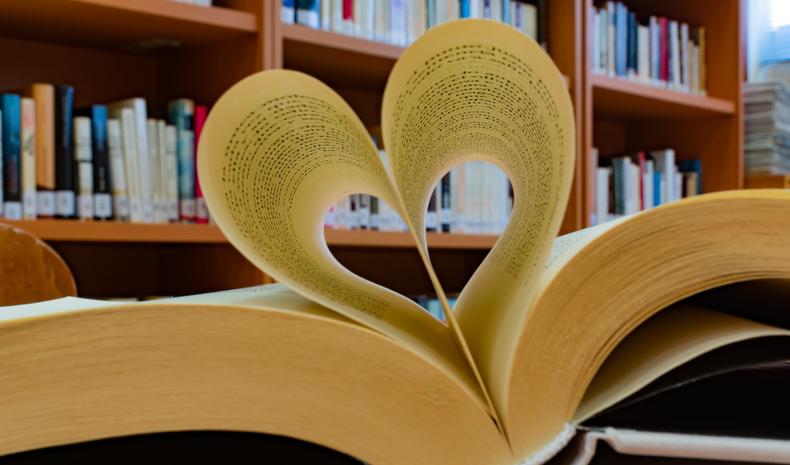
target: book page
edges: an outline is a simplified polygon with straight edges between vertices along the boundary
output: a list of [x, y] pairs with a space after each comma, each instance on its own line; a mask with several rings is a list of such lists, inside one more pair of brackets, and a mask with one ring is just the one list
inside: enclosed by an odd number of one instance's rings
[[423, 256], [452, 328], [458, 329], [435, 274], [430, 268], [425, 233], [425, 213], [433, 186], [452, 167], [474, 159], [495, 163], [507, 173], [513, 186], [514, 202], [510, 223], [494, 247], [463, 290], [456, 305], [457, 318], [464, 337], [456, 332], [460, 344], [466, 342], [498, 410], [502, 411], [506, 396], [506, 380], [510, 366], [509, 358], [518, 338], [536, 281], [542, 270], [561, 222], [569, 193], [575, 157], [575, 141], [572, 106], [564, 80], [550, 58], [534, 41], [510, 27], [484, 20], [462, 20], [432, 29], [406, 50], [392, 71], [384, 96], [382, 112], [382, 129], [390, 167], [400, 194], [407, 222], [418, 240]]
[[300, 294], [345, 316], [393, 338], [449, 371], [469, 389], [480, 393], [465, 361], [460, 355], [446, 326], [411, 300], [351, 273], [333, 257], [325, 241], [323, 225], [326, 212], [334, 202], [352, 193], [371, 194], [392, 205], [397, 205], [396, 196], [370, 136], [350, 107], [331, 89], [314, 78], [294, 71], [277, 70], [255, 74], [236, 84], [219, 99], [208, 118], [199, 142], [199, 176], [204, 195], [211, 213], [227, 238], [244, 256], [266, 273]]
[[726, 345], [754, 338], [783, 335], [790, 336], [790, 331], [704, 308], [687, 305], [680, 305], [661, 312], [640, 326], [626, 337], [609, 356], [597, 373], [588, 388], [574, 418], [574, 423], [580, 423], [621, 401], [671, 370], [701, 355]]

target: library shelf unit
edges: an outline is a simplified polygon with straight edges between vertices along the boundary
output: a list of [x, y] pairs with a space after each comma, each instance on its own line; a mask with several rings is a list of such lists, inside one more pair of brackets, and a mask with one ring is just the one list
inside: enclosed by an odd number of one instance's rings
[[[584, 87], [584, 124], [581, 129], [584, 157], [591, 157], [591, 149], [597, 148], [601, 156], [622, 154], [642, 150], [674, 148], [678, 159], [699, 158], [702, 162], [703, 193], [743, 188], [743, 108], [741, 92], [744, 64], [744, 44], [745, 0], [623, 0], [627, 7], [635, 12], [640, 22], [644, 24], [651, 15], [664, 16], [696, 26], [705, 26], [707, 37], [707, 91], [705, 96], [682, 93], [624, 79], [596, 74], [591, 71], [591, 49], [592, 9], [605, 3], [597, 0], [582, 0], [585, 18]], [[584, 211], [585, 225], [589, 225], [594, 202], [595, 182], [594, 167], [584, 164]]]
[[[281, 22], [279, 0], [215, 0], [216, 7], [202, 7], [163, 0], [6, 0], [0, 2], [0, 56], [4, 56], [0, 90], [20, 89], [33, 81], [74, 84], [76, 107], [136, 96], [147, 98], [150, 115], [162, 117], [168, 100], [185, 96], [210, 106], [230, 86], [247, 75], [266, 69], [291, 69], [309, 73], [335, 89], [353, 108], [366, 126], [379, 126], [382, 94], [389, 72], [404, 48]], [[591, 147], [598, 147], [603, 155], [635, 149], [675, 147], [680, 157], [700, 157], [703, 161], [705, 191], [743, 187], [740, 87], [743, 57], [742, 0], [624, 0], [640, 15], [661, 14], [707, 27], [710, 44], [708, 62], [708, 97], [691, 96], [592, 74], [589, 70], [589, 13], [594, 0], [549, 0], [548, 4], [548, 52], [566, 79], [575, 112], [577, 154], [574, 180], [562, 232], [577, 230], [589, 224], [593, 187], [589, 180], [594, 169], [587, 164]], [[227, 242], [217, 227], [202, 225], [148, 225], [48, 220], [9, 222], [43, 238], [62, 254], [74, 272], [81, 295], [103, 297], [118, 296], [179, 295], [246, 286], [270, 281]], [[375, 282], [405, 293], [432, 293], [425, 273], [408, 234], [327, 230], [326, 240], [335, 257], [351, 270]], [[450, 292], [458, 292], [495, 241], [495, 237], [428, 234], [431, 256], [440, 278]]]

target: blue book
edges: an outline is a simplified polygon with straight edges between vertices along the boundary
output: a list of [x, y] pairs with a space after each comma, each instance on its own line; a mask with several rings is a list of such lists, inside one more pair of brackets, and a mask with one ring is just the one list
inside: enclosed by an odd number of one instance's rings
[[702, 167], [701, 160], [697, 159], [692, 159], [690, 160], [678, 160], [676, 163], [680, 172], [693, 172], [697, 173], [697, 192], [702, 194]]
[[436, 4], [435, 0], [427, 0], [426, 5], [426, 29], [430, 29], [436, 25]]
[[21, 121], [21, 100], [18, 94], [1, 94], [0, 99], [0, 109], [2, 116], [2, 189], [3, 212], [6, 219], [22, 219], [21, 165], [20, 125]]
[[468, 18], [472, 15], [471, 14], [470, 8], [471, 0], [460, 0], [459, 7], [459, 17], [462, 18]]
[[110, 165], [107, 136], [107, 125], [108, 111], [106, 105], [92, 105], [86, 109], [80, 110], [82, 115], [90, 117], [91, 121], [91, 126], [93, 174], [93, 202], [95, 218], [104, 220], [112, 218], [112, 195]]
[[193, 129], [194, 101], [182, 98], [170, 102], [168, 106], [169, 120], [176, 128], [176, 152], [178, 172], [179, 217], [185, 221], [193, 221], [195, 217], [195, 176], [194, 153], [194, 134]]
[[653, 175], [654, 176], [653, 187], [654, 192], [653, 193], [654, 198], [653, 203], [654, 206], [659, 206], [662, 202], [662, 191], [663, 187], [662, 182], [662, 174], [660, 171], [656, 170]]
[[295, 20], [295, 0], [281, 0], [281, 22], [289, 24], [293, 24]]
[[628, 11], [624, 4], [618, 2], [616, 5], [615, 24], [615, 71], [617, 76], [627, 76], [627, 53]]
[[625, 214], [625, 176], [627, 176], [625, 163], [626, 159], [623, 157], [619, 157], [612, 160], [613, 185], [614, 189], [614, 213], [617, 215], [621, 215]]
[[511, 24], [510, 11], [510, 0], [501, 0], [502, 22], [506, 24]]
[[320, 4], [319, 0], [296, 0], [296, 23], [302, 25], [316, 29], [320, 28]]

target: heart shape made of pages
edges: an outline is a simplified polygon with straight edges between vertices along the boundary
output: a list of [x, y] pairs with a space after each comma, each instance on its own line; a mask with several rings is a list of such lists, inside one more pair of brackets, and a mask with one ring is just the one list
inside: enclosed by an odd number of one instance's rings
[[[510, 26], [487, 20], [460, 20], [431, 29], [405, 50], [391, 72], [384, 94], [381, 118], [388, 167], [383, 164], [364, 125], [344, 100], [322, 82], [299, 72], [278, 70], [260, 72], [237, 83], [218, 100], [206, 122], [199, 144], [198, 172], [209, 210], [230, 242], [257, 267], [289, 288], [418, 352], [473, 390], [495, 419], [503, 408], [510, 357], [508, 350], [521, 332], [525, 308], [533, 298], [536, 278], [544, 266], [560, 225], [571, 186], [575, 154], [573, 110], [564, 80], [548, 55], [533, 41]], [[433, 186], [453, 166], [472, 160], [492, 161], [506, 172], [512, 182], [515, 200], [509, 225], [461, 293], [453, 315], [430, 263], [425, 232], [425, 212]], [[350, 193], [366, 193], [380, 198], [401, 213], [413, 237], [446, 313], [447, 327], [409, 299], [349, 272], [332, 255], [324, 239], [323, 222], [329, 206]]]

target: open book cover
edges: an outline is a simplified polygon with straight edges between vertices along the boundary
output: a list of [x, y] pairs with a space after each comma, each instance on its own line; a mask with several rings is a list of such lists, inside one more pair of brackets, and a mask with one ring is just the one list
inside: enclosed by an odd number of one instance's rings
[[[727, 192], [698, 196], [555, 239], [570, 191], [576, 154], [572, 105], [562, 77], [541, 46], [511, 27], [483, 20], [464, 20], [433, 28], [406, 50], [393, 69], [384, 94], [381, 117], [386, 160], [381, 159], [363, 124], [335, 92], [310, 76], [290, 71], [265, 71], [242, 80], [221, 97], [209, 115], [200, 140], [199, 174], [208, 208], [226, 237], [242, 254], [280, 284], [133, 304], [67, 299], [0, 309], [0, 455], [97, 439], [170, 431], [214, 430], [265, 433], [310, 441], [370, 464], [514, 465], [547, 462], [585, 464], [606, 446], [617, 454], [790, 463], [789, 383], [790, 268], [790, 191]], [[425, 212], [433, 186], [451, 167], [474, 159], [495, 163], [510, 176], [515, 198], [510, 223], [451, 308], [431, 264], [425, 233]], [[323, 220], [329, 205], [351, 192], [374, 195], [398, 211], [408, 227], [445, 312], [439, 320], [411, 300], [348, 272], [331, 254], [324, 239]]]

